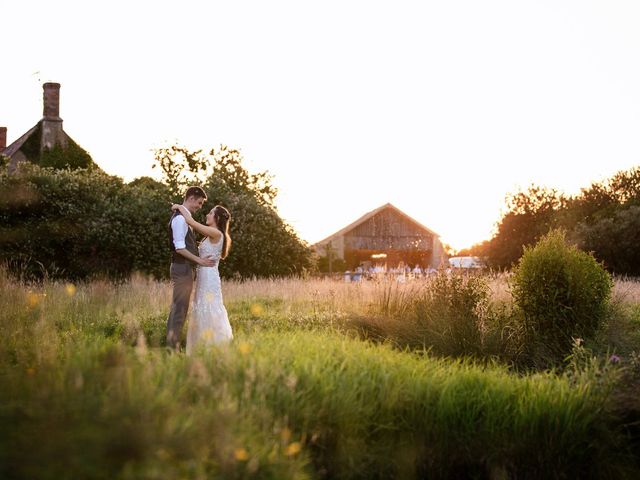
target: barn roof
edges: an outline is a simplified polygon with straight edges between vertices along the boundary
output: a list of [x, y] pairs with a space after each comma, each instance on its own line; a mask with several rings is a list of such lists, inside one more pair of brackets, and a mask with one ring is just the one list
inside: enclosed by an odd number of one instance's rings
[[318, 245], [326, 243], [339, 237], [344, 235], [358, 226], [362, 224], [379, 213], [387, 209], [391, 210], [408, 220], [419, 228], [436, 237], [440, 237], [440, 235], [409, 216], [390, 203], [387, 203], [367, 213], [352, 223], [337, 232], [322, 240], [315, 244]]

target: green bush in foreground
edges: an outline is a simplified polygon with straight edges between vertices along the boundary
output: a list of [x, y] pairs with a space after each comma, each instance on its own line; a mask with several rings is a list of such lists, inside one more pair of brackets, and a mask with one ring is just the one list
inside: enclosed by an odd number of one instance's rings
[[527, 248], [515, 271], [512, 287], [512, 292], [515, 302], [522, 309], [525, 329], [532, 339], [544, 343], [553, 353], [563, 355], [570, 350], [574, 337], [588, 338], [593, 336], [605, 318], [612, 287], [611, 277], [592, 256], [568, 244], [562, 231], [554, 231], [543, 237], [533, 248]]

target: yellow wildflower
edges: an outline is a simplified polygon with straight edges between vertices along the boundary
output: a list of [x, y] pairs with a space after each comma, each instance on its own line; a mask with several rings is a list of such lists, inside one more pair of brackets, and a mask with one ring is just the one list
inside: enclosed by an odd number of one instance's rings
[[246, 461], [249, 459], [249, 455], [246, 449], [242, 448], [236, 448], [234, 451], [234, 456], [236, 460], [241, 461]]
[[76, 287], [75, 285], [71, 283], [67, 283], [65, 286], [65, 290], [67, 295], [71, 297], [72, 296], [76, 293]]
[[301, 450], [301, 444], [298, 442], [294, 442], [287, 446], [287, 447], [285, 451], [285, 455], [290, 456], [292, 456], [298, 454]]

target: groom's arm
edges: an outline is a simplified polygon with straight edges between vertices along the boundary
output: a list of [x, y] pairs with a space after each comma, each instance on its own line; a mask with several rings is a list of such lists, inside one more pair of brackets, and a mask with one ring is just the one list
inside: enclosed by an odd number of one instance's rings
[[176, 216], [172, 222], [171, 227], [172, 228], [173, 242], [175, 246], [175, 251], [182, 256], [193, 263], [205, 266], [214, 266], [216, 262], [208, 258], [202, 258], [193, 254], [186, 249], [185, 239], [188, 229], [184, 216]]
[[205, 258], [196, 256], [190, 252], [186, 249], [176, 249], [176, 252], [192, 262], [204, 266], [214, 266], [216, 262], [212, 259], [208, 257]]

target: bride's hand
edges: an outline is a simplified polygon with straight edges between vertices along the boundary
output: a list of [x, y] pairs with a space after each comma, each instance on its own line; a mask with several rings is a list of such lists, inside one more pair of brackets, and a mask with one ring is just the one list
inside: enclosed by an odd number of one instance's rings
[[182, 215], [186, 217], [190, 217], [192, 216], [190, 211], [183, 205], [179, 204], [173, 204], [171, 208], [173, 212], [174, 211], [179, 210]]

